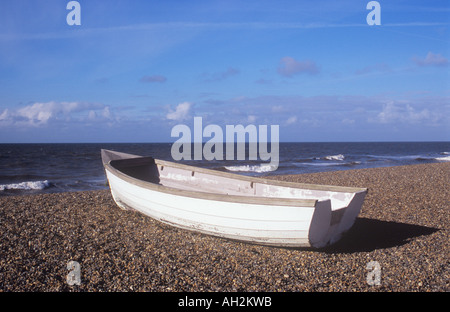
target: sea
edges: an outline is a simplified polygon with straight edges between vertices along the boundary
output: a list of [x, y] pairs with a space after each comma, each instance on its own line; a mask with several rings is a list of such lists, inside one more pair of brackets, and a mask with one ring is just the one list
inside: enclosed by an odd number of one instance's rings
[[[171, 143], [72, 143], [70, 144], [0, 144], [0, 196], [97, 190], [108, 189], [107, 182], [101, 159], [100, 149], [107, 149], [172, 161]], [[181, 160], [182, 163], [211, 169], [245, 175], [265, 177], [265, 176], [322, 172], [344, 170], [444, 162], [450, 161], [450, 142], [376, 142], [290, 143], [279, 143], [279, 165], [275, 171], [268, 161], [247, 160]]]

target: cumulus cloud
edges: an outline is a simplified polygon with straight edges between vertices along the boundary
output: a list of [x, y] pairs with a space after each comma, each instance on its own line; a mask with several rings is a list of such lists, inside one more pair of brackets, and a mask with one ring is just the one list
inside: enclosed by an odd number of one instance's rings
[[433, 123], [439, 121], [440, 117], [439, 113], [428, 110], [430, 109], [424, 108], [422, 109], [413, 107], [410, 103], [396, 103], [393, 101], [387, 101], [383, 106], [382, 110], [377, 116], [376, 121], [386, 124], [391, 123], [405, 123], [414, 124], [426, 122], [430, 122]]
[[344, 118], [342, 121], [343, 124], [346, 125], [351, 125], [355, 123], [355, 120], [353, 119], [348, 118]]
[[425, 58], [423, 58], [413, 57], [412, 59], [414, 63], [419, 66], [434, 66], [443, 67], [448, 65], [449, 63], [448, 59], [447, 59], [440, 54], [436, 54], [429, 51]]
[[114, 117], [109, 106], [105, 106], [103, 109], [99, 110], [90, 110], [88, 114], [88, 120], [93, 121], [106, 120], [110, 120], [114, 119]]
[[154, 75], [150, 76], [143, 76], [140, 80], [140, 82], [147, 83], [163, 83], [167, 81], [167, 79], [165, 76], [159, 75]]
[[2, 122], [6, 122], [10, 117], [9, 111], [10, 110], [6, 109], [0, 114], [0, 123]]
[[288, 118], [286, 122], [287, 125], [289, 125], [293, 124], [297, 122], [297, 116], [292, 116]]
[[308, 127], [320, 127], [324, 133], [334, 134], [357, 129], [365, 129], [367, 135], [376, 133], [376, 129], [384, 135], [393, 128], [402, 129], [407, 133], [411, 128], [418, 129], [445, 129], [449, 123], [449, 97], [419, 97], [411, 99], [396, 99], [387, 97], [359, 96], [335, 96], [270, 96], [246, 97], [239, 100], [235, 98], [224, 100], [220, 107], [220, 114], [216, 111], [212, 112], [210, 105], [199, 105], [195, 112], [202, 115], [210, 115], [210, 123], [223, 124], [234, 123], [238, 120], [261, 124], [276, 124], [286, 127], [286, 133], [290, 133], [296, 129], [303, 129], [305, 134], [309, 131]]
[[60, 102], [52, 101], [43, 103], [38, 102], [13, 110], [5, 109], [0, 115], [0, 125], [5, 125], [28, 126], [37, 127], [44, 126], [54, 121], [63, 121], [65, 122], [77, 120], [88, 120], [96, 116], [99, 110], [99, 116], [110, 120], [112, 117], [109, 107], [102, 104], [81, 102]]
[[166, 116], [166, 118], [170, 120], [179, 121], [185, 120], [189, 117], [190, 111], [192, 107], [192, 103], [188, 102], [185, 102], [178, 104], [174, 111], [172, 109]]
[[247, 117], [247, 121], [250, 123], [255, 123], [257, 119], [258, 118], [254, 115], [250, 115]]
[[280, 64], [278, 68], [278, 73], [285, 77], [291, 77], [298, 74], [305, 73], [312, 75], [317, 74], [319, 70], [315, 62], [308, 60], [302, 61], [298, 61], [291, 57], [287, 56], [280, 59]]

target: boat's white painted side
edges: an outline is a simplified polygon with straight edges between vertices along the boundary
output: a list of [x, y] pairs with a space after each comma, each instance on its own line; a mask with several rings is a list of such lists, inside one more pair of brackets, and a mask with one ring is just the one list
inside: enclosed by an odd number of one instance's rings
[[141, 157], [134, 155], [102, 150], [102, 156], [110, 188], [114, 199], [119, 206], [125, 209], [135, 209], [157, 220], [174, 226], [220, 237], [267, 245], [294, 247], [314, 247], [319, 248], [335, 242], [352, 226], [362, 206], [367, 189], [304, 184], [252, 178], [159, 160], [155, 160], [154, 169], [158, 179], [157, 183], [144, 181], [128, 175], [111, 165], [109, 161]]
[[303, 207], [283, 206], [219, 201], [181, 196], [156, 191], [141, 187], [121, 179], [107, 170], [107, 175], [114, 199], [119, 206], [126, 209], [130, 208], [135, 209], [157, 220], [179, 227], [221, 237], [268, 245], [292, 247], [321, 247], [327, 244], [325, 240], [327, 236], [331, 218], [331, 206], [329, 200], [317, 202], [315, 206]]

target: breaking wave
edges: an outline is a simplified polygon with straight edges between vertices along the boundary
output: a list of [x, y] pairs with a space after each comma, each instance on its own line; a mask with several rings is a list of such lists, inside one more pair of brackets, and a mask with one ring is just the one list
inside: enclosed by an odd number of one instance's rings
[[316, 157], [312, 159], [318, 160], [322, 159], [323, 160], [337, 160], [341, 161], [345, 159], [345, 156], [342, 154], [339, 154], [335, 155], [331, 155], [323, 157]]
[[333, 155], [324, 157], [324, 159], [329, 160], [339, 160], [341, 161], [345, 159], [344, 155], [340, 154], [336, 155]]
[[11, 190], [42, 190], [51, 186], [51, 183], [47, 180], [43, 180], [45, 181], [32, 181], [16, 183], [0, 185], [0, 191]]
[[276, 167], [269, 164], [262, 164], [260, 165], [251, 165], [231, 166], [225, 166], [224, 168], [230, 171], [237, 172], [252, 172], [261, 173], [268, 172], [276, 170]]
[[450, 156], [445, 156], [447, 157], [439, 157], [435, 158], [436, 160], [441, 161], [450, 161]]
[[359, 161], [352, 161], [350, 162], [331, 162], [313, 163], [315, 162], [309, 163], [299, 163], [294, 165], [300, 167], [305, 166], [312, 166], [323, 167], [342, 166], [350, 166], [359, 165], [363, 162]]

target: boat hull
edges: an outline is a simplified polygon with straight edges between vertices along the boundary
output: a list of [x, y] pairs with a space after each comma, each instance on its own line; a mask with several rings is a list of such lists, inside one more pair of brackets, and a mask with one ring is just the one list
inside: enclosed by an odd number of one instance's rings
[[[329, 198], [323, 197], [319, 199], [311, 198], [282, 198], [255, 196], [228, 195], [182, 190], [171, 187], [163, 186], [157, 183], [139, 180], [115, 168], [111, 163], [111, 158], [103, 156], [105, 169], [112, 195], [118, 206], [124, 209], [134, 209], [159, 221], [177, 227], [219, 237], [264, 245], [290, 247], [309, 247], [320, 248], [333, 243], [339, 239], [342, 233], [350, 228], [359, 212], [365, 195], [364, 191], [351, 194], [351, 199], [348, 206], [333, 210], [332, 202]], [[127, 158], [126, 153], [119, 156], [108, 155], [116, 160]], [[171, 164], [164, 161], [162, 166], [167, 166]]]

